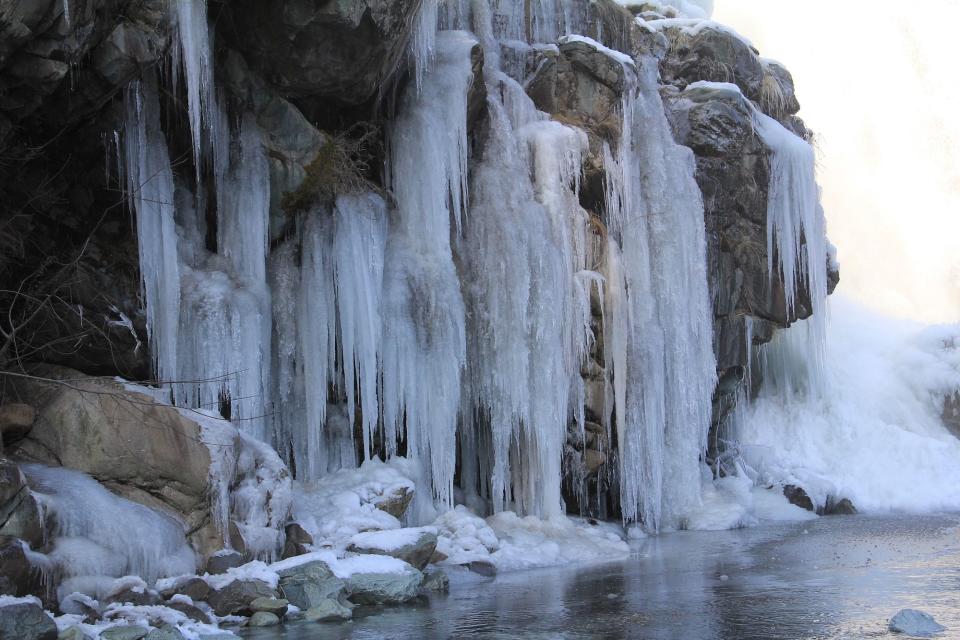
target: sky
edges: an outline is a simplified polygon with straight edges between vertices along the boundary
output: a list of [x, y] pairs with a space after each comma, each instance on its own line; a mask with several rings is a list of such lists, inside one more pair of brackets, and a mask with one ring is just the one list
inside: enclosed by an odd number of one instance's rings
[[960, 32], [960, 0], [926, 0], [914, 4], [887, 0], [842, 0], [830, 3], [811, 3], [801, 12], [797, 0], [714, 0], [712, 19], [730, 25], [751, 41], [763, 56], [781, 61], [793, 74], [802, 108], [800, 114], [815, 133], [818, 152], [818, 171], [831, 241], [838, 247], [842, 278], [838, 292], [886, 314], [932, 323], [960, 322], [960, 118]]

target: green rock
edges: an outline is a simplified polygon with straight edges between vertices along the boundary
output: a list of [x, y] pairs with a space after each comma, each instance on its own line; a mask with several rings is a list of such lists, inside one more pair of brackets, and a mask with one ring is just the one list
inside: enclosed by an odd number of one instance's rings
[[335, 599], [328, 598], [306, 612], [304, 618], [309, 621], [322, 622], [341, 621], [350, 620], [352, 617], [352, 610]]
[[264, 611], [257, 611], [251, 618], [248, 624], [251, 627], [264, 627], [275, 626], [280, 623], [280, 618], [275, 614]]

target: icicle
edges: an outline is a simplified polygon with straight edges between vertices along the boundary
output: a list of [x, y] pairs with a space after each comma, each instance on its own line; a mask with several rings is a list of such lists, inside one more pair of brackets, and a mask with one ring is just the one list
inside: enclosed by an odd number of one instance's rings
[[350, 195], [338, 197], [335, 208], [335, 238], [333, 243], [339, 335], [349, 426], [355, 424], [356, 390], [360, 393], [365, 459], [369, 459], [373, 433], [379, 421], [378, 366], [380, 358], [381, 322], [380, 311], [387, 223], [386, 204], [379, 195], [369, 193], [361, 195]]
[[327, 471], [327, 455], [324, 443], [323, 432], [326, 421], [328, 385], [334, 377], [336, 336], [335, 332], [336, 318], [335, 296], [331, 276], [333, 272], [331, 220], [321, 209], [308, 213], [303, 232], [301, 297], [298, 320], [305, 395], [305, 409], [306, 419], [294, 441], [294, 450], [303, 457], [298, 466], [298, 476], [309, 481], [318, 478]]
[[[711, 397], [716, 381], [711, 328], [712, 316], [707, 289], [705, 236], [701, 196], [695, 181], [692, 152], [674, 143], [658, 92], [656, 60], [644, 58], [638, 68], [623, 61], [627, 87], [623, 104], [624, 124], [616, 155], [606, 152], [608, 224], [612, 235], [620, 237], [622, 252], [608, 261], [611, 328], [616, 392], [616, 406], [620, 453], [621, 504], [625, 521], [640, 520], [651, 530], [681, 526], [684, 514], [700, 503], [700, 453], [705, 450], [711, 414]], [[620, 292], [620, 257], [626, 294]], [[625, 346], [626, 358], [616, 353]]]
[[127, 95], [124, 156], [126, 187], [132, 207], [136, 212], [139, 260], [147, 319], [147, 330], [158, 378], [162, 381], [175, 380], [178, 372], [177, 348], [180, 307], [180, 272], [177, 253], [177, 236], [174, 218], [174, 182], [165, 138], [160, 127], [160, 110], [155, 80], [148, 74], [144, 81], [136, 81], [131, 84]]
[[444, 32], [438, 35], [434, 65], [424, 79], [420, 92], [407, 91], [391, 136], [391, 184], [397, 200], [397, 216], [387, 242], [383, 308], [383, 409], [389, 444], [405, 426], [409, 454], [422, 461], [431, 479], [434, 495], [441, 505], [451, 506], [455, 460], [455, 434], [460, 392], [460, 376], [465, 357], [464, 307], [450, 246], [451, 232], [459, 232], [466, 204], [467, 94], [472, 78], [470, 53], [476, 41], [463, 32]]
[[828, 246], [824, 216], [819, 200], [819, 189], [816, 183], [814, 151], [808, 143], [765, 114], [755, 110], [754, 117], [756, 129], [770, 151], [770, 177], [767, 216], [768, 269], [770, 281], [782, 276], [788, 315], [793, 315], [799, 286], [806, 291], [810, 298], [812, 316], [777, 341], [802, 341], [796, 348], [806, 352], [807, 371], [797, 373], [795, 383], [809, 382], [814, 389], [823, 390], [823, 379], [827, 313], [827, 280]]
[[438, 6], [439, 0], [421, 0], [421, 4], [415, 19], [415, 25], [409, 43], [409, 50], [408, 55], [411, 60], [414, 71], [415, 82], [418, 90], [422, 87], [424, 75], [432, 58], [436, 44], [436, 40], [438, 21]]
[[[194, 163], [198, 182], [200, 181], [204, 140], [209, 137], [205, 132], [204, 124], [210, 130], [218, 123], [211, 44], [207, 19], [207, 0], [171, 0], [174, 4], [177, 34], [174, 57], [183, 64], [193, 148]], [[211, 132], [209, 136], [216, 139], [220, 134]]]

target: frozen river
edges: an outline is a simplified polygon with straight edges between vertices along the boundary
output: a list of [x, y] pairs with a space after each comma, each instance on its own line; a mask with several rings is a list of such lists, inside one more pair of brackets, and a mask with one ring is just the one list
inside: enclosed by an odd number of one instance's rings
[[256, 640], [415, 638], [522, 638], [765, 639], [902, 637], [886, 632], [887, 619], [902, 608], [922, 608], [949, 628], [944, 637], [960, 637], [960, 515], [904, 517], [829, 517], [802, 523], [720, 532], [679, 532], [636, 542], [630, 558], [611, 563], [502, 574], [493, 579], [455, 574], [449, 595], [433, 597], [416, 605], [383, 610], [355, 610], [355, 620], [345, 624], [298, 623], [245, 635]]

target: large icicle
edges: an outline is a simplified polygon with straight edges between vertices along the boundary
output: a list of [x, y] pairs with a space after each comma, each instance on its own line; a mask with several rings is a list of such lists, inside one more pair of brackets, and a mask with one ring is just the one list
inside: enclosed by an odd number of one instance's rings
[[435, 498], [442, 506], [452, 506], [456, 443], [455, 434], [460, 397], [460, 377], [465, 358], [464, 306], [450, 244], [452, 234], [459, 232], [466, 200], [467, 120], [467, 92], [472, 79], [471, 52], [476, 40], [463, 32], [443, 32], [438, 35], [434, 65], [425, 77], [420, 92], [406, 91], [391, 137], [390, 179], [397, 202], [397, 216], [387, 242], [383, 308], [383, 405], [385, 429], [399, 435], [405, 423], [408, 454], [423, 461], [431, 479]]
[[177, 37], [175, 43], [174, 59], [175, 63], [174, 74], [178, 74], [177, 61], [183, 65], [187, 95], [188, 110], [193, 146], [194, 162], [198, 181], [201, 173], [204, 139], [217, 141], [220, 132], [214, 128], [219, 122], [214, 81], [212, 53], [207, 16], [207, 0], [170, 0], [174, 3]]
[[377, 426], [379, 413], [378, 372], [382, 326], [380, 312], [387, 224], [386, 203], [378, 194], [369, 193], [360, 195], [346, 195], [338, 198], [335, 207], [334, 267], [336, 284], [336, 307], [338, 315], [339, 341], [349, 424], [354, 425], [358, 390], [362, 417], [365, 460], [370, 456], [373, 433]]
[[782, 278], [788, 315], [794, 313], [799, 288], [809, 295], [812, 315], [799, 326], [778, 335], [769, 355], [780, 364], [777, 371], [770, 369], [770, 375], [783, 374], [789, 355], [778, 351], [800, 350], [804, 355], [793, 359], [806, 370], [795, 375], [781, 375], [783, 384], [809, 383], [812, 388], [822, 390], [825, 352], [827, 313], [827, 279], [828, 247], [824, 214], [819, 202], [819, 191], [815, 174], [815, 155], [811, 145], [765, 114], [755, 110], [754, 117], [756, 129], [770, 151], [770, 175], [767, 216], [767, 243], [769, 279]]
[[139, 260], [147, 319], [147, 330], [158, 378], [162, 381], [176, 380], [178, 372], [177, 348], [180, 307], [180, 271], [178, 263], [174, 181], [165, 138], [160, 125], [160, 110], [155, 79], [149, 73], [144, 80], [131, 83], [127, 98], [125, 137], [125, 173], [127, 194], [136, 213]]
[[[611, 311], [613, 348], [626, 348], [625, 362], [613, 357], [616, 388], [625, 387], [625, 397], [616, 401], [620, 456], [621, 506], [625, 520], [640, 520], [651, 530], [682, 526], [684, 515], [700, 503], [700, 455], [705, 448], [711, 413], [711, 396], [717, 379], [712, 348], [711, 312], [706, 275], [706, 248], [701, 195], [694, 179], [694, 166], [691, 151], [674, 143], [658, 92], [656, 60], [643, 58], [638, 66], [624, 64], [628, 90], [623, 100], [624, 126], [616, 156], [607, 153], [607, 212], [611, 233], [621, 236], [622, 258], [611, 257], [608, 267], [618, 279], [621, 259], [625, 298], [618, 282], [609, 284], [614, 307]], [[626, 335], [621, 335], [625, 319], [628, 326]], [[615, 307], [626, 303], [626, 312]]]
[[266, 280], [266, 260], [270, 194], [268, 166], [259, 129], [250, 115], [243, 120], [239, 143], [229, 170], [224, 178], [224, 195], [218, 209], [218, 254], [199, 254], [192, 265], [184, 264], [180, 324], [179, 379], [176, 398], [179, 405], [212, 409], [229, 407], [229, 417], [244, 432], [262, 441], [268, 441], [267, 421], [270, 392], [270, 357], [271, 323], [270, 294]]

